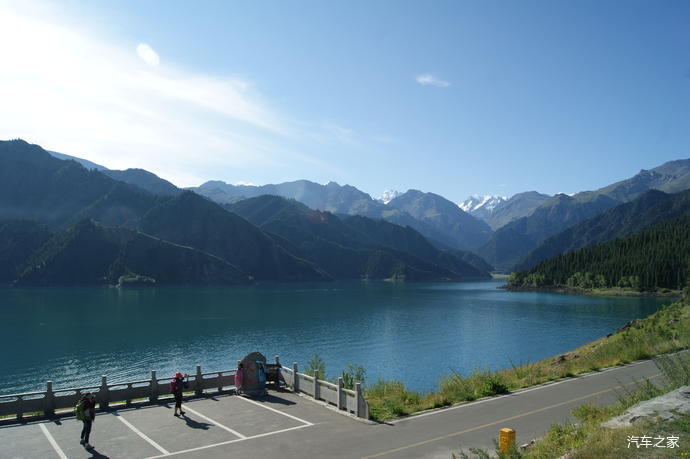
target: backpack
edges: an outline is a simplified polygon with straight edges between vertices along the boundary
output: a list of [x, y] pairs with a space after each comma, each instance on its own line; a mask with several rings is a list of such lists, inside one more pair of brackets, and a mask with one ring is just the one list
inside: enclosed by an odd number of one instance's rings
[[77, 420], [81, 421], [85, 421], [86, 419], [85, 413], [84, 400], [79, 400], [74, 409], [74, 412]]
[[170, 393], [174, 394], [176, 391], [177, 383], [177, 379], [173, 379], [170, 384]]

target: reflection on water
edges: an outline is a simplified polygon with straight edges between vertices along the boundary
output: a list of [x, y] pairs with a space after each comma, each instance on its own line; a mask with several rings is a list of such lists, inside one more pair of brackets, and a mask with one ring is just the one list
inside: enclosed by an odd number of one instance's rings
[[257, 350], [271, 358], [279, 354], [284, 365], [296, 361], [303, 367], [315, 351], [325, 360], [329, 377], [335, 377], [349, 362], [365, 366], [370, 383], [379, 378], [403, 380], [411, 389], [434, 390], [441, 375], [456, 371], [466, 373], [476, 367], [496, 369], [540, 359], [560, 353], [607, 334], [630, 319], [646, 316], [670, 300], [646, 298], [602, 298], [531, 292], [509, 292], [496, 289], [500, 281], [477, 282], [433, 284], [405, 284], [340, 282], [328, 284], [272, 285], [235, 288], [153, 288], [129, 289], [101, 288], [0, 288], [0, 298], [2, 359], [0, 393], [4, 394], [43, 389], [48, 379], [58, 388], [99, 383], [102, 374], [112, 382], [147, 378], [153, 368], [163, 377], [178, 370], [192, 373], [197, 363], [206, 371], [231, 368], [246, 353]]

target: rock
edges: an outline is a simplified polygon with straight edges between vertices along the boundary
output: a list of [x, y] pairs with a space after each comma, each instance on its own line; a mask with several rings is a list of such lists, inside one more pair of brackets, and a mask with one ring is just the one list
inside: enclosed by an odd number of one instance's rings
[[628, 409], [623, 415], [616, 417], [602, 424], [602, 427], [615, 429], [621, 427], [629, 426], [635, 423], [651, 418], [659, 418], [663, 420], [671, 420], [677, 418], [679, 414], [690, 413], [690, 386], [685, 386], [666, 394], [647, 401], [641, 402]]
[[621, 327], [617, 329], [617, 332], [621, 332], [626, 330], [628, 329], [639, 322], [641, 321], [639, 319], [635, 319], [626, 323]]
[[524, 451], [525, 450], [530, 447], [535, 445], [536, 444], [536, 440], [533, 439], [528, 443], [521, 445], [520, 445], [519, 449]]

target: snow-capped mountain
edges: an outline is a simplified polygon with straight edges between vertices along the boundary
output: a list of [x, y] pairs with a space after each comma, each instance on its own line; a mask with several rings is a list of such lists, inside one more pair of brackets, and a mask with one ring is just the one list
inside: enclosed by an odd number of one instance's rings
[[493, 196], [489, 195], [485, 196], [477, 195], [472, 195], [462, 203], [458, 204], [460, 208], [466, 212], [471, 213], [481, 212], [490, 214], [496, 206], [503, 202], [507, 201], [507, 197], [501, 196]]
[[382, 195], [376, 199], [376, 200], [385, 204], [388, 204], [390, 201], [403, 194], [403, 193], [400, 192], [396, 190], [391, 190], [389, 189], [384, 191]]

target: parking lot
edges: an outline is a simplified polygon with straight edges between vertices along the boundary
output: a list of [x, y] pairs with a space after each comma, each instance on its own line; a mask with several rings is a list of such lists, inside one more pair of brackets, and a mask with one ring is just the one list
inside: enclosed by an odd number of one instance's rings
[[312, 420], [325, 421], [324, 416], [336, 422], [357, 422], [288, 392], [277, 392], [257, 400], [234, 395], [224, 395], [194, 399], [184, 404], [185, 417], [173, 417], [173, 405], [168, 403], [97, 413], [90, 440], [95, 449], [87, 450], [79, 444], [82, 423], [71, 417], [0, 427], [0, 458], [47, 458], [51, 457], [68, 458], [149, 458], [173, 456], [231, 457], [237, 443], [254, 442], [274, 436], [282, 436], [279, 442], [289, 442], [290, 433], [314, 426]]

